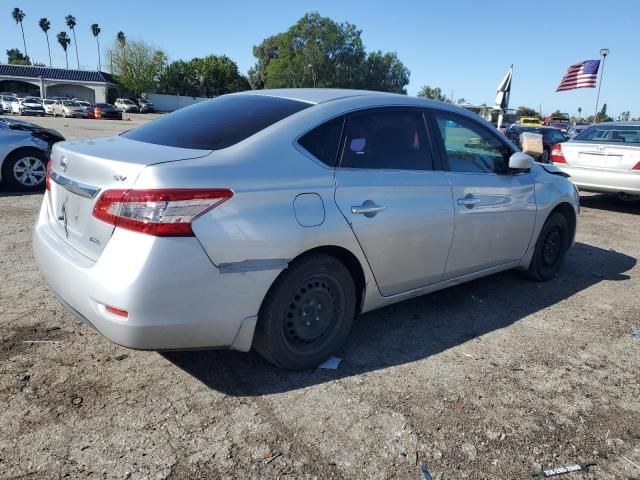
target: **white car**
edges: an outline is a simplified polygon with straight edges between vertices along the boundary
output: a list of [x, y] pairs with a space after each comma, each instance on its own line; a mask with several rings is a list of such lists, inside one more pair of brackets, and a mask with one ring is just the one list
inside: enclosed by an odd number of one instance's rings
[[0, 110], [6, 112], [10, 113], [11, 111], [11, 105], [14, 100], [16, 100], [16, 96], [7, 95], [3, 95], [1, 96], [0, 97]]
[[581, 191], [616, 194], [620, 200], [630, 202], [640, 202], [640, 122], [610, 122], [593, 125], [577, 135], [570, 141], [554, 145], [550, 160], [557, 166], [570, 175], [573, 182]]
[[126, 113], [135, 113], [139, 112], [139, 108], [132, 100], [119, 98], [115, 101], [114, 105], [117, 109], [122, 111]]
[[45, 99], [44, 98], [43, 105], [46, 115], [53, 115], [54, 111], [53, 112], [53, 107], [56, 102], [56, 99], [47, 99], [49, 98]]
[[32, 115], [45, 116], [45, 111], [43, 106], [37, 98], [33, 97], [25, 97], [23, 98], [16, 98], [11, 104], [11, 113], [21, 115]]

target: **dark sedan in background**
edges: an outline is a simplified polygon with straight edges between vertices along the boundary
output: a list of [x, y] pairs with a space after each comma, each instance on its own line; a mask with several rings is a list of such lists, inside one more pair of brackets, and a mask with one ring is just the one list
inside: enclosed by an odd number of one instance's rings
[[115, 119], [122, 120], [122, 111], [119, 110], [112, 105], [107, 103], [96, 103], [94, 110], [94, 118], [99, 119]]
[[567, 141], [568, 137], [558, 128], [542, 126], [539, 127], [513, 124], [506, 130], [506, 136], [517, 145], [519, 146], [520, 134], [526, 132], [541, 134], [542, 136], [544, 150], [542, 155], [539, 159], [540, 162], [545, 163], [550, 163], [551, 152], [554, 145]]

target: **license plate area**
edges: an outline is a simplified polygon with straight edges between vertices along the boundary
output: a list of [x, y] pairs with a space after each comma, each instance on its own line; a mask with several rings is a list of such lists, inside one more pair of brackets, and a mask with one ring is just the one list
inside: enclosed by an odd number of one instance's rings
[[594, 154], [595, 153], [580, 153], [579, 158], [580, 164], [586, 166], [608, 168], [615, 168], [619, 166], [622, 156], [620, 155]]

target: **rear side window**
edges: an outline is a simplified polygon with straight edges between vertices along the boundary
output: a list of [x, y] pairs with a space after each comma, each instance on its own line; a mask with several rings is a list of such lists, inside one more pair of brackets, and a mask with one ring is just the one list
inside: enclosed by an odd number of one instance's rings
[[206, 101], [178, 110], [157, 120], [153, 121], [122, 134], [126, 138], [149, 143], [183, 148], [217, 150], [229, 147], [247, 138], [269, 126], [312, 105], [307, 103], [281, 98], [256, 95], [229, 95]]
[[315, 128], [300, 138], [298, 143], [306, 150], [319, 160], [329, 166], [334, 167], [336, 162], [344, 121], [344, 117], [338, 117], [327, 122]]
[[421, 170], [433, 170], [433, 162], [428, 142], [423, 114], [418, 110], [408, 110], [388, 109], [355, 114], [348, 116], [345, 127], [345, 141], [340, 166], [346, 168]]

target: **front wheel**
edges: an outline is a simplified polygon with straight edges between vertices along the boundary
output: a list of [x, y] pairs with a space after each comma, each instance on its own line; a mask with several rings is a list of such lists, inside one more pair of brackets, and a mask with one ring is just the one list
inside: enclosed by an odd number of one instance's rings
[[356, 312], [356, 292], [353, 279], [349, 271], [339, 260], [326, 254], [314, 253], [301, 258], [291, 263], [287, 269], [280, 274], [265, 297], [260, 311], [253, 344], [258, 353], [276, 365], [289, 370], [306, 370], [316, 367], [339, 349], [348, 336]]
[[546, 221], [538, 237], [531, 263], [525, 274], [530, 278], [537, 281], [547, 281], [556, 276], [564, 261], [565, 255], [570, 245], [570, 229], [566, 216], [560, 213], [553, 213]]

